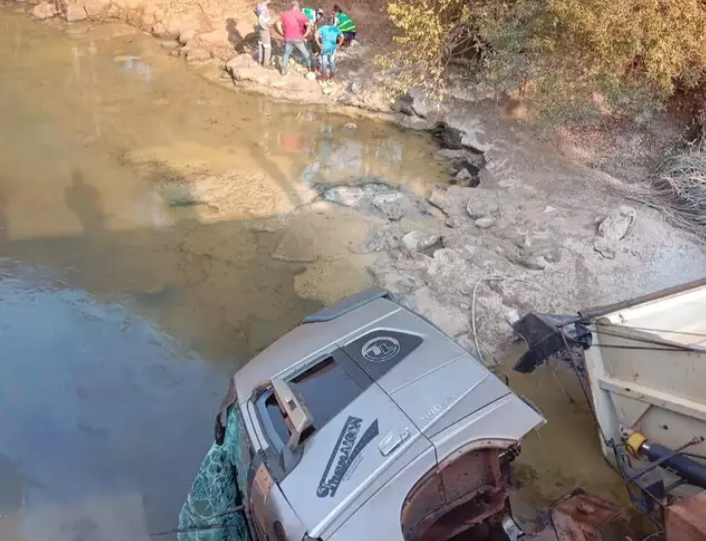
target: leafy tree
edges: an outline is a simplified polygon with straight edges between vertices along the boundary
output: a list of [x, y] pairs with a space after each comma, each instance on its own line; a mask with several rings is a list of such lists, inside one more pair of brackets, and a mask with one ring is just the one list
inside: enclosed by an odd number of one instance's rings
[[436, 90], [440, 89], [452, 65], [459, 64], [475, 75], [477, 81], [489, 84], [498, 91], [521, 93], [539, 114], [563, 121], [583, 118], [604, 110], [636, 114], [650, 110], [672, 93], [676, 85], [692, 90], [703, 84], [706, 65], [706, 3], [702, 0], [395, 0], [387, 6], [389, 14], [398, 31], [395, 41], [401, 46], [394, 58], [407, 64], [405, 84], [422, 84]]

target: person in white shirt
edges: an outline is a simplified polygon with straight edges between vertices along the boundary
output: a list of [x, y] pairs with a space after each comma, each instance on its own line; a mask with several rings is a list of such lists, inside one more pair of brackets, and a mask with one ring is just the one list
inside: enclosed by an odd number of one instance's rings
[[265, 67], [269, 67], [271, 60], [271, 41], [270, 28], [276, 21], [270, 18], [268, 6], [272, 0], [263, 0], [255, 7], [255, 13], [258, 19], [258, 62]]

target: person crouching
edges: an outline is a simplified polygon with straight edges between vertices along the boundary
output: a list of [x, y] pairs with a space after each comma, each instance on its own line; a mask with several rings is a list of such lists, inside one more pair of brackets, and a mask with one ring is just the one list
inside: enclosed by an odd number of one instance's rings
[[344, 38], [344, 43], [347, 47], [355, 39], [357, 31], [357, 27], [355, 23], [347, 14], [343, 12], [340, 6], [336, 4], [333, 8], [336, 19], [336, 26], [343, 32]]

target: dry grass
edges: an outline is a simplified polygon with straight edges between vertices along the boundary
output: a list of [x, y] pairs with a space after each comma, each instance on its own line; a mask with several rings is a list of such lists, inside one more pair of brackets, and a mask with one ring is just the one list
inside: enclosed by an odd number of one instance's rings
[[669, 155], [662, 161], [652, 176], [651, 181], [650, 193], [645, 198], [648, 205], [661, 210], [677, 225], [706, 239], [706, 153], [702, 146], [689, 148], [681, 152]]

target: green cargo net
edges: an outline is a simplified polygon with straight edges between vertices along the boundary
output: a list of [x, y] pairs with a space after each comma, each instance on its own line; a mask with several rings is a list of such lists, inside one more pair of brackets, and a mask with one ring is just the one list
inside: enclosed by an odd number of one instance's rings
[[247, 493], [246, 481], [249, 464], [248, 440], [240, 421], [237, 407], [232, 407], [228, 414], [225, 439], [222, 445], [214, 443], [200, 466], [195, 480], [179, 515], [179, 528], [178, 541], [251, 541], [244, 511], [234, 512], [232, 511], [246, 501]]

